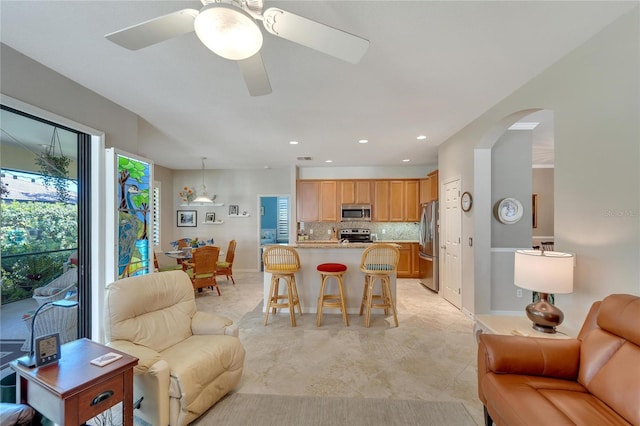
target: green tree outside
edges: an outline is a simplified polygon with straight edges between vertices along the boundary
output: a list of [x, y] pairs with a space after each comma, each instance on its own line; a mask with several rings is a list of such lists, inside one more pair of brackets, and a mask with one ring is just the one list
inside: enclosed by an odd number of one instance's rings
[[[2, 203], [0, 207], [1, 220], [0, 237], [2, 252], [2, 303], [5, 303], [31, 297], [33, 289], [45, 285], [62, 273], [62, 267], [71, 252], [77, 248], [78, 225], [77, 220], [78, 211], [76, 204], [13, 201]], [[42, 253], [40, 252], [59, 251], [52, 253]]]

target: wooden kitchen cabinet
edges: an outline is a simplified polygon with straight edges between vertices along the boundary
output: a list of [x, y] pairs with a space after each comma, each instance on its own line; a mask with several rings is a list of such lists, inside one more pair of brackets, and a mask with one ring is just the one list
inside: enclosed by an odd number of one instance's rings
[[316, 222], [320, 221], [335, 222], [340, 221], [337, 197], [337, 181], [299, 180], [297, 184], [297, 213], [299, 222]]
[[318, 221], [319, 217], [320, 189], [320, 181], [307, 181], [299, 180], [297, 184], [297, 220], [300, 222], [314, 222]]
[[390, 202], [389, 209], [389, 221], [396, 222], [400, 222], [405, 221], [405, 185], [405, 181], [389, 181], [389, 198]]
[[297, 208], [298, 222], [340, 222], [341, 204], [372, 204], [373, 222], [418, 222], [420, 218], [420, 205], [421, 183], [419, 179], [408, 179], [400, 180], [385, 179], [376, 181], [364, 180], [297, 180]]
[[419, 203], [421, 204], [436, 200], [438, 199], [438, 169], [428, 174], [426, 179], [420, 179], [420, 185], [419, 192], [420, 190]]
[[398, 243], [400, 252], [400, 256], [397, 269], [397, 278], [420, 278], [419, 261], [419, 243]]
[[372, 204], [371, 195], [371, 181], [365, 180], [344, 180], [340, 182], [340, 204]]
[[413, 179], [411, 180], [384, 180], [374, 181], [374, 221], [381, 222], [419, 222], [420, 209], [419, 200], [420, 189], [418, 180]]
[[399, 247], [400, 255], [398, 264], [397, 269], [397, 278], [412, 278], [412, 252], [411, 243], [398, 243]]
[[404, 221], [411, 222], [419, 222], [421, 210], [420, 209], [420, 182], [417, 180], [404, 181]]
[[423, 204], [428, 202], [431, 201], [431, 183], [429, 178], [428, 177], [424, 179], [420, 179], [420, 204]]
[[379, 222], [388, 222], [390, 219], [389, 213], [390, 209], [389, 186], [389, 181], [383, 180], [385, 181], [374, 181], [374, 194], [373, 217], [374, 221]]
[[340, 218], [338, 204], [338, 190], [337, 181], [320, 181], [320, 221], [331, 222], [336, 222], [340, 221]]

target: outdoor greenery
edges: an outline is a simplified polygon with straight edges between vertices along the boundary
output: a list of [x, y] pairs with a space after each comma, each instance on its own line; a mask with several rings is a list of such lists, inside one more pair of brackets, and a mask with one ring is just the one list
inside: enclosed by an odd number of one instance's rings
[[2, 286], [1, 291], [3, 303], [31, 297], [33, 289], [45, 285], [62, 272], [62, 265], [77, 247], [78, 228], [77, 223], [77, 205], [61, 203], [24, 202], [2, 203], [0, 208], [1, 226], [0, 234], [2, 251]]

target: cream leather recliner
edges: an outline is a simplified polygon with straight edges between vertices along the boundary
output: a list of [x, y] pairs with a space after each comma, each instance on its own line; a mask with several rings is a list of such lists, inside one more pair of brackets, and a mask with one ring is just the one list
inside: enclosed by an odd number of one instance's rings
[[197, 418], [241, 382], [245, 351], [238, 337], [238, 330], [230, 319], [208, 312], [197, 311], [192, 284], [187, 274], [182, 271], [169, 271], [127, 278], [114, 282], [107, 287], [105, 299], [105, 339], [107, 345], [138, 358], [139, 362], [134, 371], [134, 402], [143, 397], [140, 407], [133, 414], [153, 426], [176, 425], [185, 425]]

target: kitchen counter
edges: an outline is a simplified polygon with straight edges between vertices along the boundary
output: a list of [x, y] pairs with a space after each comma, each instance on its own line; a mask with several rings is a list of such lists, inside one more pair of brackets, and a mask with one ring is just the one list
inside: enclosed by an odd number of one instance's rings
[[[301, 269], [296, 275], [296, 280], [304, 321], [315, 321], [315, 316], [307, 315], [317, 313], [317, 301], [319, 294], [321, 281], [317, 266], [323, 263], [344, 263], [348, 268], [344, 275], [344, 287], [346, 298], [347, 312], [354, 315], [359, 313], [365, 279], [364, 273], [360, 271], [360, 263], [364, 249], [371, 246], [371, 243], [345, 243], [341, 244], [334, 241], [324, 240], [311, 240], [307, 241], [300, 241], [289, 245], [296, 248], [301, 262]], [[269, 297], [271, 274], [265, 272], [263, 280], [265, 302]], [[338, 293], [337, 284], [335, 278], [328, 281], [325, 293]], [[391, 290], [395, 302], [396, 296], [396, 277], [394, 273], [391, 277]], [[340, 314], [339, 308], [323, 308], [323, 312]], [[376, 292], [380, 292], [380, 285], [377, 281], [374, 288]], [[286, 286], [281, 283], [280, 288], [281, 293], [286, 292]], [[375, 309], [372, 315], [377, 315], [383, 311]], [[263, 301], [263, 313], [266, 307]]]

